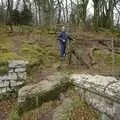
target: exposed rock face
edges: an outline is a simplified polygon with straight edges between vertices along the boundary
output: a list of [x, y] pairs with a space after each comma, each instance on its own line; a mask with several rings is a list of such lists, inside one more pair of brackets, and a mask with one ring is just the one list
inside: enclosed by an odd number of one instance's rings
[[24, 84], [25, 80], [27, 79], [26, 68], [26, 67], [28, 63], [27, 61], [19, 60], [12, 60], [14, 61], [10, 61], [8, 65], [8, 74], [4, 75], [5, 76], [0, 76], [0, 94], [4, 93], [8, 91], [10, 91], [15, 88]]
[[75, 85], [76, 89], [79, 93], [82, 98], [95, 108], [99, 110], [101, 112], [106, 114], [112, 120], [120, 120], [120, 81], [113, 77], [106, 77], [97, 75], [95, 76], [83, 74], [73, 74], [75, 75], [71, 75], [70, 79], [72, 80], [74, 85]]
[[59, 93], [67, 88], [68, 80], [68, 76], [64, 75], [65, 74], [56, 73], [55, 74], [48, 76], [47, 79], [44, 80], [38, 83], [33, 85], [29, 85], [24, 87], [19, 90], [18, 97], [19, 108], [23, 110], [23, 108], [25, 108], [24, 111], [26, 108], [26, 110], [39, 105], [46, 101], [53, 99], [57, 96], [59, 95]]

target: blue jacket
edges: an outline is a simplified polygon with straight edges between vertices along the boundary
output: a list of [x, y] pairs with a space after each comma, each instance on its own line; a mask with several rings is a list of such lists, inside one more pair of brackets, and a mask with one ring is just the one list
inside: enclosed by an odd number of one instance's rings
[[69, 38], [68, 34], [65, 32], [61, 32], [58, 37], [58, 41], [59, 39], [62, 43], [66, 43]]

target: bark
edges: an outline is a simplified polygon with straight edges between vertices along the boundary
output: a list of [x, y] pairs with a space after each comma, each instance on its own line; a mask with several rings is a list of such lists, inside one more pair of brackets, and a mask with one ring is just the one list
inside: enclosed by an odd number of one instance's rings
[[7, 8], [7, 12], [8, 24], [10, 28], [11, 33], [13, 31], [12, 20], [12, 14], [13, 4], [13, 0], [7, 0], [8, 3]]

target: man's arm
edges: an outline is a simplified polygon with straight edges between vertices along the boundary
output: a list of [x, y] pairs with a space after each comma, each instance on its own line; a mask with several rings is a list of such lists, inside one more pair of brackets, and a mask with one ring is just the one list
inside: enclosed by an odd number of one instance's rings
[[59, 33], [58, 36], [58, 40], [61, 40], [62, 33]]

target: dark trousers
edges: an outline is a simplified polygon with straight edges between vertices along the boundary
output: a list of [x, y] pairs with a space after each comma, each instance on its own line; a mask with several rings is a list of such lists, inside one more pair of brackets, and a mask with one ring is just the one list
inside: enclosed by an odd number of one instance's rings
[[66, 43], [63, 43], [61, 40], [60, 42], [60, 56], [63, 57], [65, 56], [66, 47]]

